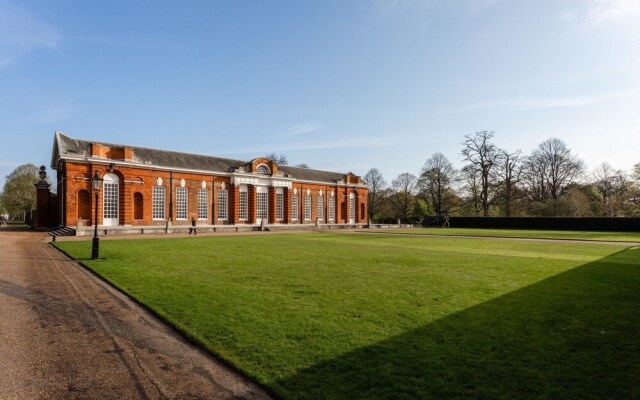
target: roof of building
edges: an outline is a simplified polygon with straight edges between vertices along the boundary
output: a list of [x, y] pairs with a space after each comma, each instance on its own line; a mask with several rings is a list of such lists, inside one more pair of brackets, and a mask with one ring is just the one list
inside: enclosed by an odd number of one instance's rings
[[[240, 167], [246, 166], [250, 161], [241, 160], [171, 151], [103, 142], [76, 139], [57, 131], [55, 134], [51, 168], [57, 168], [57, 161], [61, 158], [76, 157], [91, 158], [91, 143], [114, 148], [128, 147], [133, 150], [133, 162], [142, 166], [153, 166], [171, 169], [182, 169], [214, 172], [219, 173], [230, 173]], [[325, 182], [333, 183], [344, 180], [346, 175], [354, 175], [350, 173], [342, 173], [281, 165], [277, 168], [288, 176], [297, 180]]]

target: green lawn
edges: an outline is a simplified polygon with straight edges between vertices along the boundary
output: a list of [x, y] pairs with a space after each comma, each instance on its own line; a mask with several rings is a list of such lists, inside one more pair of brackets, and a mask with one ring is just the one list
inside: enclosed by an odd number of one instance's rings
[[268, 387], [277, 396], [288, 399], [327, 399], [503, 398], [508, 399], [560, 398], [564, 399], [640, 398], [640, 248], [590, 244], [519, 242], [385, 235], [316, 234], [229, 236], [100, 242], [103, 260], [89, 261], [91, 242], [57, 242], [59, 246], [218, 355]]
[[558, 239], [583, 240], [594, 241], [616, 241], [640, 243], [640, 231], [636, 232], [607, 232], [583, 231], [532, 230], [504, 229], [458, 228], [411, 228], [407, 229], [368, 229], [362, 232], [380, 232], [388, 234], [409, 234], [432, 235], [461, 236], [498, 237], [525, 238]]

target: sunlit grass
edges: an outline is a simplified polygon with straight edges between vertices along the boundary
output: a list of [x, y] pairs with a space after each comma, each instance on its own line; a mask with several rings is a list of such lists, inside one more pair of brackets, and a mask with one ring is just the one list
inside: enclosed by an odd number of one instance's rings
[[378, 235], [318, 234], [295, 235], [231, 236], [101, 242], [101, 260], [89, 261], [90, 242], [58, 242], [58, 246], [147, 306], [182, 331], [283, 398], [434, 398], [459, 397], [490, 398], [631, 398], [640, 394], [636, 377], [640, 375], [640, 360], [637, 336], [640, 331], [640, 250], [619, 246], [561, 243], [542, 243]]
[[461, 236], [495, 237], [516, 238], [530, 238], [551, 239], [574, 240], [601, 241], [616, 241], [640, 243], [640, 226], [638, 232], [610, 232], [588, 231], [569, 231], [547, 230], [529, 230], [507, 229], [454, 228], [421, 228], [399, 229], [374, 229], [364, 231], [366, 232], [380, 232], [390, 234], [409, 234], [432, 235]]

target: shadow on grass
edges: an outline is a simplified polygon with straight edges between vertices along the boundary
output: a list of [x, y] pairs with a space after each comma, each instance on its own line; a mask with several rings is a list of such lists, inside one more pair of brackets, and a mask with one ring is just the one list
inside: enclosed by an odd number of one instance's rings
[[297, 373], [289, 378], [276, 382], [274, 389], [283, 397], [298, 399], [414, 399], [437, 398], [498, 398], [511, 399], [548, 398], [565, 399], [640, 398], [640, 248], [629, 248], [606, 258], [590, 263], [457, 313], [396, 337], [356, 350]]

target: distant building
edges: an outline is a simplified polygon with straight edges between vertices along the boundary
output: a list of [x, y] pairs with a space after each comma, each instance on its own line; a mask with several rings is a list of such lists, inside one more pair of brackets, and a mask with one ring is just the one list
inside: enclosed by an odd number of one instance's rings
[[360, 177], [350, 173], [340, 173], [277, 165], [264, 157], [246, 161], [76, 139], [56, 131], [54, 139], [51, 167], [57, 171], [57, 201], [59, 225], [79, 228], [80, 235], [83, 227], [88, 231], [94, 222], [95, 200], [90, 179], [97, 172], [104, 179], [97, 206], [99, 228], [133, 227], [130, 231], [154, 231], [189, 225], [192, 217], [198, 221], [198, 225], [212, 228], [230, 226], [239, 227], [264, 225], [323, 224], [350, 225], [365, 224], [367, 220], [367, 187]]

